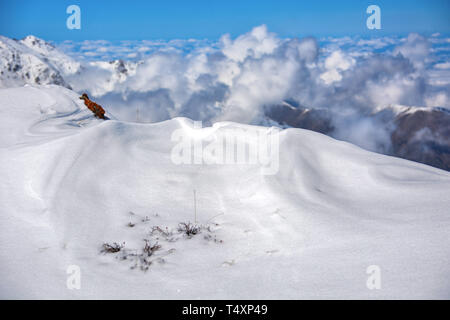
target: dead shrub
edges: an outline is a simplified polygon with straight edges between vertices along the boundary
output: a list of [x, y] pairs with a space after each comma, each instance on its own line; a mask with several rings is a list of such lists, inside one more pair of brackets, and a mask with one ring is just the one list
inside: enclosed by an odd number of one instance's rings
[[116, 253], [120, 251], [124, 248], [125, 243], [124, 241], [121, 245], [115, 242], [111, 244], [107, 243], [102, 244], [102, 248], [101, 252], [104, 253]]
[[178, 231], [185, 234], [186, 235], [190, 238], [195, 235], [199, 234], [201, 230], [201, 226], [193, 224], [189, 222], [186, 223], [182, 222], [184, 223], [179, 223], [178, 227]]

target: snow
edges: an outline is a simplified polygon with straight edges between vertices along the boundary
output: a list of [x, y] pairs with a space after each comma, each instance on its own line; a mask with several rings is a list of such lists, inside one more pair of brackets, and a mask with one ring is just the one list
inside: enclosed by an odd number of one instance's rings
[[81, 67], [80, 63], [61, 52], [45, 41], [32, 36], [28, 36], [21, 40], [14, 40], [0, 35], [0, 88], [5, 88], [27, 84], [56, 84], [70, 87], [62, 76], [67, 77], [72, 76], [79, 71]]
[[[279, 171], [273, 175], [265, 175], [258, 164], [198, 165], [175, 165], [171, 159], [173, 131], [180, 130], [185, 135], [206, 135], [212, 131], [235, 130], [244, 136], [260, 127], [228, 122], [215, 123], [213, 127], [194, 130], [193, 120], [181, 118], [150, 124], [96, 119], [73, 91], [56, 85], [29, 85], [24, 87], [0, 89], [0, 276], [0, 298], [21, 298], [96, 299], [101, 298], [178, 299], [427, 298], [450, 298], [448, 267], [450, 263], [450, 197], [450, 173], [421, 164], [370, 152], [315, 132], [299, 129], [287, 129], [279, 132]], [[100, 253], [103, 242], [124, 243], [129, 252], [142, 249], [145, 239], [155, 242], [157, 236], [149, 234], [153, 225], [174, 230], [172, 240], [159, 235], [158, 242], [161, 246], [148, 270], [132, 269], [133, 259], [120, 260], [118, 254]], [[197, 195], [197, 221], [212, 228], [190, 238], [176, 232], [179, 222], [194, 222], [193, 190]], [[382, 288], [370, 291], [365, 284], [369, 276], [366, 271], [370, 265], [380, 266]], [[67, 286], [67, 267], [77, 264], [81, 271], [81, 289], [72, 291]]]

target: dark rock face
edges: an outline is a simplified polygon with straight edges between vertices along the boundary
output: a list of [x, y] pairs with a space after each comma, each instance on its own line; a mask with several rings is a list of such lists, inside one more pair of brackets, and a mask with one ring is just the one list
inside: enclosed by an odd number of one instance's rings
[[406, 112], [399, 114], [395, 120], [396, 127], [391, 136], [394, 155], [403, 158], [427, 164], [439, 168], [450, 171], [450, 113], [444, 109], [436, 109], [428, 110], [420, 110], [412, 112]]
[[[405, 111], [397, 114], [389, 110], [383, 110], [374, 114], [366, 116], [373, 119], [382, 119], [387, 128], [392, 128], [390, 131], [391, 148], [386, 152], [390, 155], [422, 163], [445, 170], [450, 171], [450, 112], [446, 109], [440, 108], [418, 109], [410, 108]], [[332, 115], [329, 110], [323, 109], [309, 109], [291, 104], [286, 103], [278, 105], [266, 109], [266, 116], [282, 125], [287, 125], [291, 127], [311, 130], [332, 136], [335, 128]]]
[[114, 66], [117, 71], [118, 72], [126, 75], [128, 72], [128, 71], [123, 60], [119, 59], [120, 60], [114, 60], [109, 62], [109, 63], [114, 65]]
[[331, 115], [327, 109], [309, 109], [301, 107], [293, 107], [292, 105], [285, 103], [287, 104], [277, 105], [266, 110], [266, 116], [279, 123], [287, 125], [291, 127], [307, 129], [329, 135], [334, 129], [332, 122]]

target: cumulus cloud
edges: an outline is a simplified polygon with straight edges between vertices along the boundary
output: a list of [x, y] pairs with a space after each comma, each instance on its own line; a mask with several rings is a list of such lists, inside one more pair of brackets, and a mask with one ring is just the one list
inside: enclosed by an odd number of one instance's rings
[[[450, 107], [448, 86], [437, 81], [438, 72], [447, 71], [449, 62], [436, 60], [431, 41], [417, 34], [412, 34], [405, 38], [384, 37], [379, 39], [326, 38], [319, 41], [313, 38], [301, 38], [284, 39], [271, 32], [263, 25], [254, 28], [250, 31], [234, 39], [227, 35], [222, 36], [217, 42], [190, 39], [186, 40], [129, 42], [116, 45], [102, 41], [98, 43], [86, 42], [82, 44], [83, 55], [114, 52], [132, 60], [119, 63], [97, 62], [86, 63], [82, 71], [72, 77], [70, 83], [77, 91], [87, 91], [122, 119], [134, 121], [139, 113], [140, 121], [150, 122], [163, 120], [177, 116], [185, 116], [208, 123], [224, 120], [230, 120], [247, 123], [265, 123], [265, 109], [287, 100], [294, 101], [297, 105], [312, 109], [327, 109], [332, 115], [335, 136], [352, 142], [371, 150], [389, 149], [390, 128], [386, 126], [384, 120], [367, 117], [377, 110], [392, 105]], [[434, 63], [434, 73], [429, 72]]]
[[450, 69], [450, 62], [446, 62], [444, 63], [439, 63], [434, 66], [435, 68], [440, 69]]
[[407, 38], [403, 44], [394, 49], [394, 54], [400, 54], [407, 58], [412, 62], [419, 68], [423, 68], [425, 63], [428, 62], [430, 49], [430, 42], [424, 37], [420, 35], [415, 33], [411, 33]]
[[340, 71], [344, 71], [347, 70], [355, 64], [355, 60], [351, 57], [344, 54], [339, 50], [335, 50], [337, 51], [332, 52], [330, 56], [325, 59], [324, 65], [327, 71], [321, 74], [320, 77], [327, 85], [336, 81], [340, 81], [342, 78]]

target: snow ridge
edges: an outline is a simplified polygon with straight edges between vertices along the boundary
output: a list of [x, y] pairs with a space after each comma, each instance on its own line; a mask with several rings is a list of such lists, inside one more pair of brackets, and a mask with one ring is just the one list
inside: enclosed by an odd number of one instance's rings
[[[262, 175], [259, 164], [200, 165], [176, 164], [170, 159], [173, 148], [172, 133], [176, 131], [197, 138], [233, 129], [247, 142], [252, 131], [261, 127], [222, 121], [210, 128], [196, 129], [193, 120], [181, 118], [150, 124], [96, 119], [73, 91], [56, 85], [30, 85], [20, 88], [0, 89], [0, 195], [2, 204], [0, 213], [0, 275], [0, 298], [70, 298], [204, 299], [397, 298], [449, 298], [450, 286], [447, 274], [450, 263], [450, 223], [449, 206], [450, 173], [421, 164], [373, 153], [309, 130], [287, 129], [279, 132], [279, 171], [272, 175]], [[194, 222], [193, 189], [197, 196], [197, 219], [199, 224], [213, 227], [185, 237], [176, 230], [180, 223]], [[368, 290], [366, 269], [372, 265], [380, 266], [382, 276], [382, 290]], [[142, 259], [141, 249], [145, 245], [147, 256], [162, 258], [149, 266], [147, 272], [131, 268], [133, 261], [120, 259]], [[81, 271], [81, 290], [67, 289], [67, 267], [77, 265]], [[104, 253], [104, 243], [124, 243], [127, 251], [122, 255]]]

